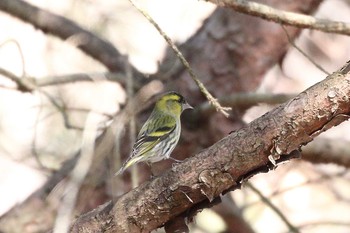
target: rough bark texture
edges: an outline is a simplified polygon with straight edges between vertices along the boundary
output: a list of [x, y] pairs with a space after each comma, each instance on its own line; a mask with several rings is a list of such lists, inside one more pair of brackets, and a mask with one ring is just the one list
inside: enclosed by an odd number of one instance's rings
[[270, 166], [269, 156], [273, 156], [276, 160], [300, 148], [324, 131], [348, 119], [350, 114], [350, 63], [347, 63], [343, 68], [326, 79], [301, 93], [291, 100], [281, 105], [255, 120], [245, 127], [232, 133], [207, 149], [177, 165], [163, 175], [143, 184], [137, 188], [124, 195], [111, 207], [112, 203], [108, 204], [101, 210], [90, 213], [78, 219], [72, 227], [72, 232], [91, 232], [83, 230], [89, 228], [90, 221], [95, 222], [97, 218], [101, 224], [99, 229], [108, 232], [149, 232], [163, 225], [171, 219], [203, 202], [212, 201], [221, 194], [239, 187], [242, 181], [261, 171], [266, 171]]

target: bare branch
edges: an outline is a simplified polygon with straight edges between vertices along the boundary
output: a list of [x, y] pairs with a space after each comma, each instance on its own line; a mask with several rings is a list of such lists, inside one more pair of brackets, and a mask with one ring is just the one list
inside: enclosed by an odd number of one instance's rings
[[5, 44], [12, 43], [15, 45], [18, 50], [21, 60], [22, 68], [21, 76], [23, 77], [26, 76], [25, 62], [23, 53], [22, 48], [18, 42], [19, 41], [12, 39], [8, 39], [10, 40], [7, 40], [0, 44], [0, 47], [4, 46]]
[[334, 33], [346, 35], [350, 35], [350, 24], [342, 22], [333, 21], [324, 19], [319, 19], [311, 16], [280, 10], [274, 8], [263, 4], [251, 1], [241, 0], [208, 0], [217, 5], [231, 8], [239, 12], [255, 16], [271, 21], [281, 24], [293, 26], [301, 28], [305, 28], [318, 30], [329, 33]]
[[66, 18], [34, 6], [26, 2], [19, 0], [2, 0], [0, 3], [0, 10], [10, 14], [30, 24], [46, 33], [56, 36], [64, 40], [74, 37], [79, 37], [79, 44], [74, 45], [106, 66], [111, 71], [121, 71], [124, 67], [121, 55], [111, 43], [104, 39], [103, 39], [91, 32], [82, 28], [74, 22]]
[[[248, 108], [252, 106], [256, 105], [260, 103], [273, 104], [280, 104], [296, 96], [296, 94], [279, 94], [259, 93], [236, 93], [229, 96], [225, 96], [218, 99], [218, 100], [222, 105], [229, 106], [233, 108]], [[196, 107], [191, 115], [207, 115], [215, 112], [215, 108], [211, 105], [207, 103], [203, 103], [203, 104]]]
[[4, 69], [0, 67], [0, 75], [2, 75], [8, 78], [12, 81], [16, 83], [18, 87], [18, 90], [21, 91], [26, 92], [30, 92], [34, 91], [37, 87], [29, 80], [25, 78], [21, 78], [11, 72]]
[[350, 168], [350, 160], [349, 141], [343, 140], [335, 140], [320, 138], [314, 139], [314, 141], [303, 148], [303, 154], [302, 158], [313, 163], [331, 163]]
[[287, 37], [290, 44], [299, 52], [308, 60], [317, 68], [321, 71], [327, 75], [331, 74], [329, 73], [331, 72], [326, 71], [322, 66], [318, 64], [309, 56], [300, 48], [295, 43], [290, 36], [288, 32], [284, 26], [282, 24], [282, 27]]
[[287, 218], [278, 208], [278, 207], [274, 205], [271, 201], [260, 192], [260, 190], [255, 187], [252, 183], [248, 182], [247, 184], [244, 184], [248, 187], [255, 193], [260, 197], [261, 201], [271, 208], [289, 228], [289, 232], [298, 233], [300, 232]]
[[[122, 84], [125, 84], [125, 76], [120, 73], [112, 73], [107, 72], [103, 73], [79, 73], [64, 75], [51, 76], [47, 77], [37, 78], [31, 78], [35, 83], [37, 86], [42, 87], [57, 85], [67, 84], [71, 83], [84, 81], [88, 82], [101, 81], [107, 81], [105, 80], [118, 82]], [[139, 87], [143, 84], [138, 84], [138, 88]]]

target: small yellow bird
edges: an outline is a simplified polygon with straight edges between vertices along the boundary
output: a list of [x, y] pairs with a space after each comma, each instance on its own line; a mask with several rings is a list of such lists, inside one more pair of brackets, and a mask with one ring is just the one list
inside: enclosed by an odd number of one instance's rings
[[175, 92], [169, 92], [165, 94], [157, 101], [153, 110], [147, 121], [145, 122], [138, 135], [131, 154], [119, 171], [115, 173], [115, 176], [119, 175], [132, 165], [144, 161], [148, 161], [152, 163], [169, 158], [171, 153], [175, 147], [179, 140], [181, 132], [181, 126], [180, 117], [182, 112], [187, 109], [193, 109], [186, 101], [183, 96]]

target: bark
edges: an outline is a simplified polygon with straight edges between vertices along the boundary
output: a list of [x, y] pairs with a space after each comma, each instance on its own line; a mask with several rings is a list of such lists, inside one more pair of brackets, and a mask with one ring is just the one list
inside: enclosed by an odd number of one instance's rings
[[329, 76], [328, 78], [304, 91], [291, 100], [279, 106], [252, 122], [247, 126], [232, 133], [205, 150], [177, 165], [163, 175], [143, 184], [124, 195], [114, 204], [109, 203], [99, 210], [95, 210], [81, 217], [73, 224], [71, 232], [89, 232], [90, 222], [98, 222], [99, 226], [93, 230], [108, 232], [149, 232], [162, 226], [171, 219], [204, 203], [209, 203], [220, 197], [220, 195], [238, 188], [243, 181], [254, 175], [271, 169], [271, 156], [275, 159], [290, 159], [290, 155], [299, 150], [321, 133], [332, 127], [337, 125], [349, 118], [350, 110], [350, 63], [347, 63], [343, 68]]

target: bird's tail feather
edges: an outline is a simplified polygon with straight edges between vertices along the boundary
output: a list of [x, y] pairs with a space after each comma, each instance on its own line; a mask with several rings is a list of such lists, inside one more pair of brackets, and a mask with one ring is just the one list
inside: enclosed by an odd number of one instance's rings
[[131, 157], [133, 158], [129, 158], [122, 166], [115, 174], [114, 176], [117, 176], [122, 173], [128, 168], [132, 165], [139, 162], [142, 158], [143, 157]]

